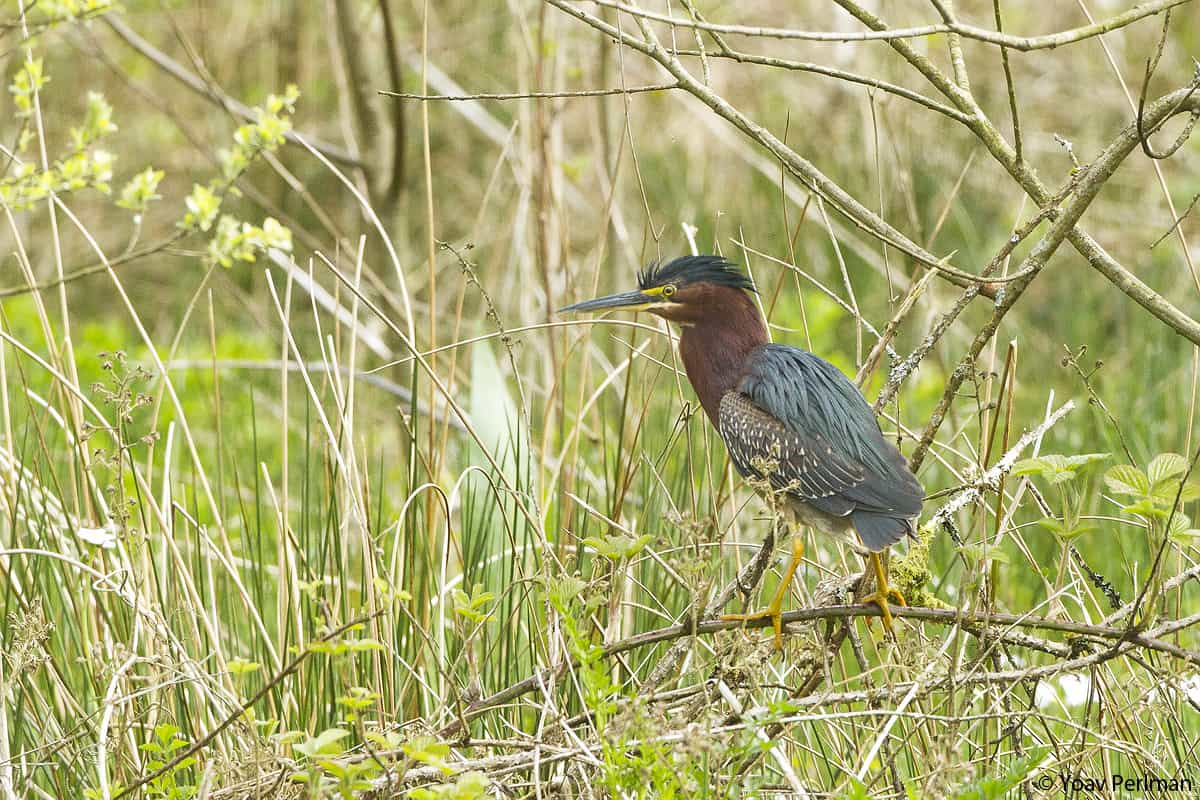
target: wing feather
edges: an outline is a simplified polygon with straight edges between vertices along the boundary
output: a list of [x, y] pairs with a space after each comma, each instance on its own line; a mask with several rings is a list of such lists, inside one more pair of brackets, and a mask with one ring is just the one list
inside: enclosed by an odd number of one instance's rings
[[827, 513], [842, 516], [858, 511], [904, 519], [916, 517], [921, 511], [923, 490], [896, 447], [883, 436], [873, 413], [856, 387], [835, 366], [805, 351], [782, 345], [767, 345], [756, 350], [749, 359], [746, 375], [737, 388], [722, 397], [718, 426], [736, 467], [743, 475], [769, 479], [772, 486]]

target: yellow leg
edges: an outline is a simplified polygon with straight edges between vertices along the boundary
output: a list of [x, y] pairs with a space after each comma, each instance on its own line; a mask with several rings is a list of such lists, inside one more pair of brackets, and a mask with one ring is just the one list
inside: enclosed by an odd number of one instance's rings
[[726, 621], [748, 621], [766, 618], [771, 619], [774, 631], [774, 639], [776, 652], [782, 650], [782, 623], [781, 618], [783, 601], [788, 591], [793, 577], [801, 562], [803, 551], [803, 543], [797, 535], [793, 538], [791, 559], [782, 579], [769, 605], [764, 609], [746, 614], [731, 614], [723, 615], [719, 618]]
[[868, 560], [874, 570], [876, 579], [876, 588], [874, 593], [861, 599], [863, 603], [874, 603], [879, 607], [882, 613], [882, 623], [887, 632], [894, 636], [893, 623], [893, 618], [890, 611], [889, 600], [894, 599], [900, 606], [907, 606], [906, 600], [900, 592], [888, 584], [886, 572], [878, 553], [870, 553]]

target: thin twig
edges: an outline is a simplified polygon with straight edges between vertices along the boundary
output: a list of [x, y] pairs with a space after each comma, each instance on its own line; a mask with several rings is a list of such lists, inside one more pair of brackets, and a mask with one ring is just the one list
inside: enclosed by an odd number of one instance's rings
[[775, 27], [709, 23], [660, 14], [612, 0], [590, 0], [597, 5], [613, 8], [640, 19], [666, 23], [674, 27], [695, 28], [712, 33], [733, 34], [751, 37], [832, 42], [891, 41], [919, 38], [952, 33], [962, 37], [1027, 52], [1042, 49], [1050, 49], [1086, 40], [1129, 25], [1141, 19], [1192, 0], [1155, 0], [1143, 3], [1123, 13], [1101, 22], [1051, 34], [1029, 37], [1016, 36], [956, 22], [868, 32], [809, 31]]
[[1010, 471], [1021, 453], [1075, 407], [1074, 401], [1067, 401], [1036, 427], [1022, 435], [1012, 447], [985, 472], [978, 478], [958, 493], [932, 516], [928, 524], [939, 526], [946, 524], [955, 513], [969, 504], [982, 497], [985, 492], [994, 492], [998, 490], [1000, 480]]
[[378, 90], [380, 95], [396, 98], [423, 101], [449, 101], [453, 102], [479, 100], [515, 100], [594, 97], [654, 92], [678, 89], [680, 85], [676, 82], [641, 86], [569, 91], [556, 91], [501, 93], [488, 93], [453, 95], [429, 95], [383, 90]]
[[[1021, 160], [979, 108], [970, 93], [965, 92], [946, 76], [926, 57], [916, 50], [904, 39], [892, 39], [888, 44], [961, 110], [972, 114], [972, 121], [968, 126], [994, 157], [1041, 208], [1052, 202], [1052, 194], [1026, 161]], [[1169, 327], [1192, 342], [1200, 344], [1200, 323], [1176, 307], [1116, 260], [1092, 237], [1080, 228], [1076, 227], [1067, 233], [1067, 240], [1092, 266], [1124, 293]], [[875, 32], [889, 29], [885, 22], [852, 0], [833, 0], [840, 6]], [[1190, 108], [1179, 110], [1194, 110], [1200, 106], [1193, 97], [1187, 104]]]
[[[1008, 49], [1005, 45], [1000, 47], [1001, 59], [1007, 88], [1013, 132], [1013, 146], [1018, 164], [1023, 160], [1023, 147], [1016, 92], [1011, 69]], [[1003, 24], [1000, 4], [1000, 0], [993, 0], [994, 18], [997, 32], [1003, 33]]]
[[[1100, 190], [1140, 140], [1137, 121], [1130, 123], [1080, 177], [1072, 195], [1059, 211], [1046, 234], [1033, 248], [1021, 265], [1020, 271], [1034, 268], [1024, 280], [1005, 287], [1004, 295], [995, 307], [992, 316], [974, 338], [970, 346], [948, 378], [944, 391], [910, 459], [914, 469], [922, 462], [962, 383], [971, 372], [976, 359], [995, 333], [1003, 319], [1074, 227]], [[1146, 117], [1153, 126], [1160, 124], [1165, 118], [1182, 110], [1190, 110], [1191, 88], [1185, 87], [1160, 98], [1147, 111]], [[1196, 338], [1192, 340], [1200, 345], [1200, 324], [1196, 324]]]
[[[779, 140], [776, 136], [743, 113], [692, 75], [673, 54], [662, 46], [648, 27], [641, 28], [646, 38], [639, 38], [611, 25], [564, 0], [546, 0], [549, 4], [601, 32], [642, 53], [657, 62], [678, 80], [680, 86], [767, 149], [786, 166], [789, 171], [808, 188], [836, 208], [856, 225], [885, 243], [906, 254], [927, 268], [947, 267], [946, 260], [926, 251], [858, 201], [813, 165]], [[639, 23], [646, 25], [645, 20], [638, 16]], [[962, 279], [950, 278], [957, 283]]]
[[384, 608], [371, 614], [357, 618], [346, 623], [318, 638], [294, 658], [280, 671], [268, 681], [251, 697], [241, 704], [235, 712], [229, 715], [210, 731], [182, 750], [163, 766], [142, 777], [113, 796], [113, 800], [118, 800], [131, 794], [141, 787], [170, 772], [181, 762], [202, 750], [216, 738], [221, 732], [240, 719], [262, 699], [297, 670], [313, 652], [312, 645], [331, 641], [352, 628], [363, 624], [383, 614]]
[[1200, 193], [1198, 193], [1192, 199], [1187, 207], [1167, 230], [1157, 239], [1151, 244], [1149, 249], [1153, 250], [1155, 248], [1173, 232], [1175, 231], [1184, 220], [1194, 209], [1200, 199]]
[[[821, 64], [797, 61], [773, 56], [754, 54], [730, 48], [714, 53], [709, 53], [707, 57], [731, 60], [742, 63], [821, 75], [839, 80], [872, 88], [906, 99], [964, 124], [972, 121], [969, 115], [908, 88], [873, 77], [850, 72]], [[681, 49], [673, 51], [678, 56], [699, 56], [699, 51]]]
[[[116, 15], [108, 14], [100, 19], [131, 47], [184, 85], [236, 115], [250, 121], [257, 120], [254, 110], [245, 104], [219, 91], [212, 86], [142, 38]], [[304, 139], [332, 161], [357, 168], [365, 168], [365, 164], [343, 148], [305, 134]], [[290, 130], [284, 134], [288, 141], [294, 144], [299, 143], [299, 134]]]
[[[1200, 666], [1200, 653], [1180, 647], [1160, 638], [1200, 624], [1200, 614], [1169, 621], [1141, 635], [1126, 628], [1019, 614], [901, 606], [890, 608], [894, 617], [923, 622], [964, 627], [969, 632], [980, 632], [985, 625], [989, 630], [987, 636], [1003, 640], [1006, 634], [1004, 628], [1052, 631], [1073, 636], [1116, 642], [1114, 647], [1101, 653], [1029, 670], [1008, 671], [958, 679], [964, 683], [1006, 682], [1056, 673], [1113, 658], [1136, 646], [1164, 653]], [[689, 621], [631, 636], [604, 648], [603, 655], [607, 658], [632, 650], [676, 640], [733, 630], [763, 628], [773, 625], [769, 618], [750, 620], [729, 620], [711, 619], [698, 622]], [[464, 711], [463, 717], [437, 731], [440, 738], [452, 738], [462, 732], [464, 722], [548, 684], [568, 669], [569, 664], [561, 663], [538, 671], [534, 675], [474, 703]], [[794, 623], [882, 616], [881, 610], [874, 604], [807, 608], [785, 612], [780, 616], [785, 627]], [[1052, 646], [1037, 649], [1062, 651]]]
[[167, 250], [186, 236], [186, 232], [181, 230], [175, 232], [166, 238], [155, 243], [136, 250], [126, 252], [105, 262], [96, 262], [85, 266], [77, 267], [65, 272], [61, 278], [57, 277], [30, 285], [0, 288], [0, 299], [51, 289], [67, 283], [105, 272], [108, 267], [117, 267], [163, 251]]

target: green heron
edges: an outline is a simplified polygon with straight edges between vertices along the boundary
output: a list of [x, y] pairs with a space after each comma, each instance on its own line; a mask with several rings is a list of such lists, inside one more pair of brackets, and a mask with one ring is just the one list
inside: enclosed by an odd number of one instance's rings
[[[884, 437], [873, 412], [856, 386], [834, 365], [800, 348], [769, 342], [765, 322], [750, 294], [756, 291], [749, 278], [723, 257], [704, 255], [678, 258], [664, 265], [653, 264], [639, 274], [639, 289], [566, 306], [563, 313], [620, 309], [649, 312], [680, 325], [679, 352], [689, 380], [711, 422], [719, 433], [739, 474], [770, 485], [795, 522], [837, 535], [856, 534], [877, 582], [874, 592], [862, 600], [879, 606], [886, 630], [893, 632], [889, 600], [905, 605], [902, 594], [889, 585], [880, 553], [914, 531], [914, 521], [922, 509], [923, 489], [898, 449]], [[723, 617], [738, 620], [769, 618], [774, 628], [776, 648], [780, 648], [782, 603], [803, 552], [797, 536], [783, 581], [767, 607], [756, 613]]]

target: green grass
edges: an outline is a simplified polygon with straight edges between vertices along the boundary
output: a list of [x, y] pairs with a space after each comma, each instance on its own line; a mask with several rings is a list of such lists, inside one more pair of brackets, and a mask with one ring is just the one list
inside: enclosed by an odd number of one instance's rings
[[[148, 165], [166, 174], [141, 220], [90, 187], [0, 210], [0, 597], [0, 798], [115, 797], [127, 786], [148, 797], [351, 797], [395, 779], [391, 796], [476, 798], [493, 781], [517, 796], [772, 797], [800, 786], [819, 797], [1014, 797], [1040, 779], [1135, 774], [1199, 779], [1196, 628], [1171, 629], [1111, 659], [1109, 585], [1124, 606], [1139, 598], [1163, 537], [1164, 506], [1128, 513], [1104, 470], [1127, 462], [1117, 425], [1140, 469], [1161, 453], [1194, 451], [1194, 350], [1062, 249], [1004, 324], [962, 388], [920, 473], [934, 512], [1068, 399], [1077, 406], [1020, 455], [1110, 453], [1061, 483], [1031, 467], [964, 509], [894, 556], [894, 573], [911, 597], [971, 618], [902, 621], [897, 643], [851, 615], [793, 623], [779, 654], [766, 631], [700, 628], [680, 666], [648, 685], [682, 634], [627, 644], [632, 637], [686, 623], [754, 557], [772, 523], [767, 507], [737, 475], [681, 373], [666, 328], [653, 318], [565, 321], [546, 310], [632, 281], [638, 263], [686, 250], [685, 222], [702, 250], [720, 250], [753, 268], [777, 340], [811, 347], [852, 375], [875, 339], [814, 282], [849, 303], [839, 253], [863, 319], [881, 329], [893, 315], [880, 246], [830, 211], [833, 238], [816, 206], [783, 200], [779, 174], [755, 169], [746, 140], [716, 138], [699, 107], [667, 94], [630, 98], [627, 133], [621, 100], [570, 99], [540, 123], [531, 104], [482, 106], [516, 131], [507, 156], [446, 104], [429, 107], [431, 186], [424, 185], [420, 112], [408, 107], [407, 177], [394, 204], [383, 197], [378, 176], [324, 163], [263, 133], [271, 114], [250, 126], [259, 145], [230, 144], [237, 127], [200, 97], [180, 96], [174, 115], [124, 82], [182, 92], [101, 26], [69, 22], [26, 41], [13, 28], [7, 76], [42, 54], [50, 77], [30, 114], [0, 124], [0, 142], [27, 136], [21, 160], [71, 152], [69, 129], [88, 118], [75, 74], [109, 97], [118, 127], [74, 154], [93, 165], [100, 146], [118, 154], [113, 193]], [[878, 131], [889, 147], [876, 167], [868, 101], [807, 78], [768, 73], [769, 91], [729, 94], [782, 128], [778, 98], [794, 98], [788, 141], [870, 206], [883, 194], [884, 218], [961, 267], [985, 265], [1030, 208], [980, 151], [958, 191], [950, 191], [975, 144], [895, 100], [879, 101]], [[597, 43], [552, 10], [542, 45], [513, 11], [485, 19], [467, 3], [432, 10], [432, 60], [474, 91], [531, 86], [539, 53], [559, 67], [591, 62]], [[181, 35], [204, 45], [229, 94], [255, 102], [297, 81], [296, 129], [335, 142], [344, 136], [328, 52], [288, 73], [286, 51], [253, 44], [234, 18], [197, 21], [188, 8]], [[1176, 240], [1144, 250], [1170, 223], [1149, 164], [1131, 159], [1084, 221], [1117, 256], [1187, 309], [1194, 294]], [[905, 384], [882, 424], [910, 453], [958, 359], [991, 310], [978, 299]], [[1121, 101], [1105, 102], [1085, 124], [1025, 84], [1029, 155], [1052, 185], [1068, 165], [1044, 132], [1063, 132], [1087, 159], [1129, 118]], [[804, 534], [808, 550], [787, 605], [803, 613], [848, 602], [843, 579], [862, 569], [858, 557], [827, 537]], [[228, 269], [205, 261], [215, 230], [177, 229], [194, 183], [212, 185], [244, 235]], [[1170, 538], [1158, 574], [1171, 579], [1147, 628], [1187, 618], [1197, 606], [1195, 538]], [[907, 356], [959, 291], [935, 279], [900, 326], [894, 349]], [[34, 292], [28, 286], [98, 260], [90, 236], [110, 260], [131, 244], [171, 243], [143, 258]], [[279, 25], [316, 54], [324, 22], [257, 7], [242, 12]], [[88, 74], [69, 42], [95, 28], [120, 74]], [[1178, 209], [1194, 194], [1194, 147], [1163, 164]], [[1108, 91], [1114, 80], [1084, 43], [1053, 55]], [[976, 89], [1000, 119], [1004, 76], [974, 51]], [[386, 74], [377, 13], [353, 31], [375, 76]], [[1178, 78], [1196, 23], [1175, 20], [1162, 73]], [[266, 254], [267, 216], [292, 228], [294, 268]], [[1043, 521], [1065, 509], [1092, 526], [1065, 546]], [[241, 47], [280, 71], [279, 84], [226, 63]], [[167, 16], [147, 12], [122, 18], [162, 46]], [[899, 81], [888, 59], [862, 48], [853, 68]], [[556, 85], [615, 85], [616, 64], [605, 72], [558, 75]], [[223, 178], [216, 151], [246, 146], [247, 166]], [[420, 11], [396, 10], [405, 43], [420, 45]], [[885, 269], [907, 286], [915, 267], [891, 250]], [[1000, 386], [1008, 341], [1017, 342], [1015, 384]], [[776, 563], [745, 601], [756, 605], [779, 581]], [[458, 48], [461, 23], [493, 46]], [[388, 163], [385, 143], [362, 139], [373, 165]], [[864, 385], [872, 398], [887, 380], [888, 358]], [[1086, 344], [1080, 376], [1062, 357]], [[655, 79], [631, 60], [630, 86]], [[554, 131], [545, 153], [533, 132], [543, 123]], [[1082, 677], [1096, 693], [1082, 701], [1071, 693]], [[365, 207], [346, 188], [358, 179], [367, 190]], [[1179, 511], [1199, 514], [1189, 493]]]

